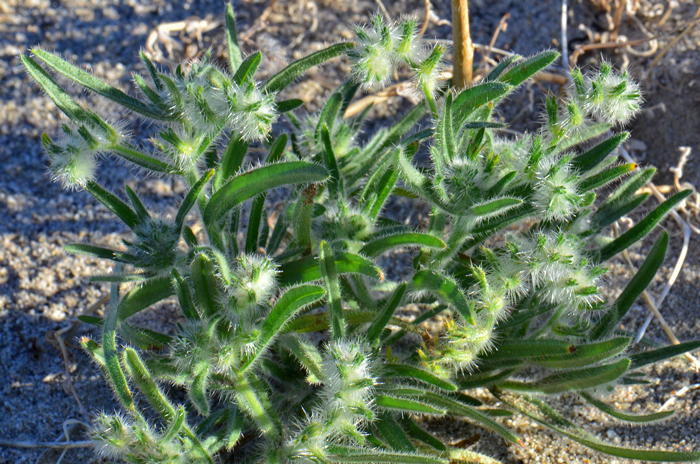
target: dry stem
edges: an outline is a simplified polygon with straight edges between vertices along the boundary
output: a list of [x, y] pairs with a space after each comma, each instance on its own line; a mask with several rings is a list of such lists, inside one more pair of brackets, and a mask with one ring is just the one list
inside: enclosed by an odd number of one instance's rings
[[451, 0], [452, 12], [453, 38], [454, 45], [453, 72], [453, 87], [460, 89], [468, 87], [472, 81], [474, 46], [471, 39], [469, 27], [468, 0]]

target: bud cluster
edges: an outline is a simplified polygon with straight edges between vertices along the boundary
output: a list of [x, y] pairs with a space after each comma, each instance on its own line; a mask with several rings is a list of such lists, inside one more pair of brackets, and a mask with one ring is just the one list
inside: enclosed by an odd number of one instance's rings
[[307, 463], [324, 462], [329, 461], [329, 455], [334, 444], [364, 445], [365, 441], [364, 430], [367, 421], [373, 421], [375, 416], [371, 401], [373, 388], [377, 381], [369, 348], [361, 341], [347, 339], [329, 342], [323, 355], [321, 389], [319, 396], [320, 404], [311, 411], [306, 420], [299, 425], [298, 430], [286, 443], [281, 453], [292, 462]]
[[441, 60], [446, 50], [445, 45], [437, 45], [431, 48], [419, 36], [417, 22], [414, 18], [406, 18], [392, 24], [378, 13], [372, 17], [370, 26], [356, 28], [356, 35], [359, 43], [351, 55], [354, 61], [353, 74], [358, 82], [366, 89], [371, 90], [385, 87], [399, 66], [404, 65], [413, 71], [416, 87], [430, 99], [434, 98], [443, 81], [441, 75], [445, 68]]

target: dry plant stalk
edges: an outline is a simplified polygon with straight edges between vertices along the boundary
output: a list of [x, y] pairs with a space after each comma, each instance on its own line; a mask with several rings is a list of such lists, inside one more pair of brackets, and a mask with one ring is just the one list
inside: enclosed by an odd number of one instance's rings
[[452, 0], [452, 13], [453, 35], [454, 46], [453, 71], [453, 86], [458, 89], [462, 89], [468, 87], [472, 81], [472, 76], [474, 49], [470, 34], [468, 8], [468, 0]]

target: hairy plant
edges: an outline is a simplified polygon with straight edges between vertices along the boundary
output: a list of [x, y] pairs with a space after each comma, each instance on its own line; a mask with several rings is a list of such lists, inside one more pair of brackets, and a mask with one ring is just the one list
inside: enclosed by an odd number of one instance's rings
[[[590, 76], [573, 70], [573, 83], [563, 99], [547, 98], [543, 127], [536, 133], [512, 138], [493, 117], [496, 106], [521, 84], [558, 58], [555, 52], [505, 58], [481, 81], [459, 92], [440, 80], [444, 47], [425, 47], [411, 18], [394, 24], [379, 16], [357, 31], [357, 43], [340, 43], [295, 62], [262, 84], [254, 79], [261, 53], [243, 58], [237, 43], [233, 8], [226, 9], [229, 69], [218, 68], [206, 58], [166, 72], [141, 55], [151, 80], [134, 75], [141, 96], [132, 97], [40, 48], [21, 58], [27, 70], [71, 121], [56, 141], [43, 135], [54, 178], [69, 188], [86, 189], [133, 231], [120, 251], [77, 243], [66, 250], [116, 262], [114, 272], [92, 280], [111, 283], [111, 300], [104, 318], [85, 316], [81, 320], [102, 327], [101, 340], [82, 338], [82, 344], [101, 368], [121, 404], [121, 412], [97, 416], [92, 433], [96, 452], [112, 460], [135, 463], [211, 463], [231, 459], [254, 463], [405, 463], [494, 462], [479, 454], [445, 444], [422, 428], [418, 419], [448, 415], [467, 418], [517, 444], [520, 439], [493, 417], [520, 413], [590, 448], [616, 456], [647, 461], [700, 461], [700, 452], [637, 450], [606, 444], [548, 407], [546, 397], [570, 391], [620, 421], [647, 422], [668, 418], [673, 412], [639, 416], [618, 411], [597, 398], [617, 385], [644, 383], [639, 367], [700, 347], [700, 341], [643, 351], [617, 326], [662, 265], [670, 237], [662, 230], [640, 269], [615, 301], [606, 301], [602, 287], [607, 261], [647, 236], [689, 192], [678, 192], [617, 238], [608, 237], [608, 226], [643, 205], [649, 194], [636, 192], [654, 175], [654, 169], [619, 163], [614, 151], [629, 135], [623, 131], [599, 142], [599, 135], [631, 118], [642, 100], [637, 84], [605, 63]], [[174, 218], [149, 212], [135, 192], [126, 185], [127, 202], [97, 183], [98, 159], [109, 154], [160, 176], [181, 176], [191, 185]], [[425, 102], [411, 109], [390, 128], [381, 128], [363, 145], [357, 136], [367, 112], [353, 119], [343, 115], [358, 89], [385, 85], [398, 65], [411, 70]], [[280, 93], [308, 69], [345, 54], [354, 62], [352, 78], [340, 86], [316, 115], [293, 115], [301, 100], [280, 100]], [[121, 127], [78, 105], [57, 83], [50, 70], [142, 116], [158, 129], [149, 146], [136, 144]], [[175, 337], [130, 324], [128, 318], [172, 296], [183, 312]], [[382, 215], [391, 196], [407, 196], [432, 206], [431, 221], [424, 231], [405, 226], [405, 218]], [[406, 281], [388, 281], [376, 262], [384, 253], [406, 247], [416, 250], [413, 275]], [[489, 408], [467, 392], [484, 387], [509, 410]], [[260, 142], [269, 153], [261, 165], [246, 161], [249, 144]], [[419, 303], [422, 314], [410, 322], [395, 315], [410, 300]], [[445, 323], [442, 331], [428, 334], [420, 323], [440, 315]], [[283, 126], [272, 126], [286, 112], [293, 130], [287, 134]], [[414, 165], [418, 153], [429, 153], [428, 164]], [[169, 392], [187, 392], [182, 405]], [[273, 193], [280, 209], [270, 212]], [[425, 119], [429, 129], [415, 129]]]

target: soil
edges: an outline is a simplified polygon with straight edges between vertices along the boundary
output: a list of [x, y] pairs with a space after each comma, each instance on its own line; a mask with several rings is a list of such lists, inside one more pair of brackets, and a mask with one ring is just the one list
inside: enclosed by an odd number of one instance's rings
[[[0, 440], [46, 442], [62, 439], [64, 427], [72, 427], [75, 420], [89, 421], [65, 386], [65, 365], [52, 334], [71, 325], [79, 314], [102, 297], [108, 289], [102, 284], [90, 284], [88, 276], [109, 271], [106, 263], [65, 254], [63, 246], [77, 241], [116, 247], [126, 230], [85, 192], [66, 192], [45, 174], [47, 160], [40, 141], [41, 132], [56, 135], [64, 118], [22, 69], [18, 56], [37, 44], [83, 66], [111, 84], [133, 93], [132, 72], [146, 73], [136, 56], [157, 25], [201, 18], [210, 23], [223, 20], [221, 0], [5, 0], [0, 4], [0, 330]], [[581, 55], [578, 63], [587, 68], [603, 57], [624, 66], [642, 83], [647, 107], [630, 126], [633, 136], [627, 148], [642, 162], [659, 168], [658, 184], [671, 183], [669, 168], [677, 164], [680, 145], [700, 152], [700, 26], [690, 30], [652, 67], [653, 60], [694, 17], [698, 6], [693, 0], [665, 1], [634, 0], [639, 6], [634, 19], [625, 14], [619, 32], [631, 40], [659, 34], [657, 53], [644, 58], [627, 50], [603, 49]], [[681, 357], [646, 369], [651, 384], [643, 387], [618, 387], [608, 400], [617, 407], [638, 413], [653, 412], [685, 387], [690, 387], [672, 406], [678, 412], [672, 420], [642, 428], [629, 427], [591, 408], [573, 394], [553, 398], [555, 407], [602, 439], [624, 446], [700, 450], [700, 414], [698, 410], [700, 375]], [[262, 50], [265, 57], [258, 76], [264, 80], [290, 61], [352, 36], [352, 24], [363, 22], [379, 5], [371, 0], [271, 0], [235, 2], [244, 53]], [[491, 434], [462, 420], [431, 421], [431, 430], [453, 443], [469, 438], [472, 448], [508, 463], [605, 463], [626, 462], [596, 453], [552, 433], [520, 416], [500, 420], [522, 436], [524, 447], [510, 446]], [[473, 41], [486, 44], [503, 14], [511, 13], [508, 29], [499, 36], [496, 47], [526, 55], [548, 48], [560, 48], [560, 1], [474, 0], [470, 2]], [[693, 234], [688, 260], [661, 310], [681, 341], [695, 339], [700, 330], [697, 308], [700, 301], [700, 239]], [[103, 160], [99, 182], [122, 194], [125, 180], [156, 209], [171, 214], [185, 187], [181, 182], [144, 176], [115, 161]], [[71, 339], [67, 339], [71, 382], [88, 414], [117, 407], [111, 392], [98, 371]], [[610, 4], [613, 0], [570, 0], [568, 34], [570, 49], [589, 40], [581, 24], [594, 35], [609, 32], [613, 16], [593, 6]], [[544, 91], [557, 91], [557, 86], [530, 83], [500, 111], [513, 130], [531, 130], [537, 126]], [[313, 112], [349, 70], [347, 62], [337, 60], [296, 83], [291, 91], [306, 101], [305, 109]], [[174, 49], [173, 62], [190, 58], [211, 47], [214, 58], [224, 59], [224, 34], [221, 26], [202, 33], [202, 46], [193, 32], [176, 38], [184, 47]], [[147, 137], [150, 128], [104, 100], [71, 89], [101, 115], [124, 120], [137, 138]], [[0, 463], [57, 463], [60, 452], [0, 446]], [[674, 263], [683, 238], [674, 223], [668, 221], [672, 245], [665, 267], [649, 290], [657, 296]], [[409, 107], [409, 102], [397, 96], [374, 110], [369, 120], [390, 121]], [[383, 1], [392, 17], [413, 11], [422, 16], [422, 0]], [[165, 326], [176, 308], [167, 303], [143, 316], [143, 323]], [[647, 315], [647, 308], [640, 301], [623, 322], [624, 329], [635, 330]], [[631, 275], [621, 262], [614, 263], [608, 287], [619, 290]], [[67, 451], [62, 462], [80, 463], [99, 462], [88, 448]], [[683, 180], [696, 184], [700, 181], [700, 165], [691, 156]], [[426, 35], [442, 39], [450, 37], [450, 26], [431, 23]], [[448, 0], [438, 0], [433, 5], [437, 19], [450, 19]], [[412, 208], [415, 221], [425, 220], [426, 210], [416, 205], [397, 203], [395, 208]], [[668, 343], [656, 320], [647, 334], [653, 341]], [[630, 254], [638, 266], [651, 239]], [[80, 325], [75, 335], [96, 333], [88, 326]], [[84, 439], [78, 426], [72, 440]], [[258, 27], [260, 17], [266, 11], [265, 27]], [[650, 44], [641, 44], [633, 49], [645, 51]], [[164, 59], [170, 57], [161, 43]]]

